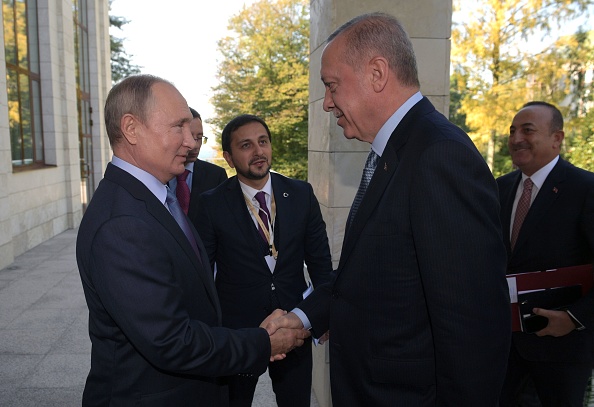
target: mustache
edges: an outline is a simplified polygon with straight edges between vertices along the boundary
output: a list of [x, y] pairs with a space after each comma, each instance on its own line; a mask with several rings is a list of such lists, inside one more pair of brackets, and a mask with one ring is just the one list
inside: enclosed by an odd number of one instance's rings
[[264, 160], [267, 164], [268, 162], [268, 160], [266, 156], [256, 156], [249, 161], [249, 166], [257, 161]]
[[522, 149], [529, 149], [530, 147], [530, 145], [526, 143], [519, 143], [521, 144], [516, 144], [511, 146], [510, 148], [512, 151], [516, 151]]

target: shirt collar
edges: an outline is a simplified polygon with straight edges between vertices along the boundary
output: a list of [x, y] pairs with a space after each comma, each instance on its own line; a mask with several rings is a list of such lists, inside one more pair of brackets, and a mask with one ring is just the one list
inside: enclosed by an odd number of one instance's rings
[[260, 191], [262, 191], [266, 193], [268, 198], [272, 195], [271, 175], [269, 174], [267, 182], [261, 190], [256, 189], [249, 186], [238, 179], [240, 186], [242, 190], [245, 195], [253, 200], [256, 193]]
[[185, 165], [185, 169], [189, 170], [192, 174], [193, 173], [193, 169], [194, 167], [195, 161], [191, 161], [193, 162], [190, 162]]
[[399, 108], [394, 113], [383, 125], [373, 141], [371, 148], [380, 156], [382, 156], [385, 148], [390, 137], [403, 118], [413, 106], [419, 102], [423, 97], [419, 90], [413, 95]]
[[540, 190], [546, 179], [559, 160], [558, 154], [554, 159], [534, 173], [532, 176], [528, 177], [526, 174], [522, 173], [522, 185], [526, 178], [530, 178], [535, 186]]
[[125, 161], [114, 155], [111, 162], [115, 166], [127, 172], [146, 186], [157, 198], [160, 202], [165, 203], [167, 195], [167, 187], [151, 174]]

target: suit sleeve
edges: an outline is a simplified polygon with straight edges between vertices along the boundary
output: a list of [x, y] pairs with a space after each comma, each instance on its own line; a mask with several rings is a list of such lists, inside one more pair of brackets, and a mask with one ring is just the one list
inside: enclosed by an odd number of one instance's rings
[[305, 238], [305, 252], [304, 259], [307, 266], [308, 272], [315, 288], [330, 280], [332, 271], [332, 265], [327, 233], [326, 226], [322, 216], [319, 203], [310, 184], [307, 184], [309, 200], [309, 216]]
[[218, 176], [218, 183], [219, 185], [229, 178], [224, 168], [220, 167], [219, 166], [220, 170]]
[[[590, 262], [594, 262], [594, 184], [590, 176], [590, 187], [585, 196], [581, 213], [578, 220], [579, 232], [590, 254]], [[588, 294], [568, 308], [571, 313], [585, 326], [590, 329], [594, 328], [594, 288], [592, 288]]]
[[410, 211], [411, 230], [434, 341], [436, 365], [437, 405], [481, 405], [486, 400], [497, 400], [505, 372], [510, 343], [510, 315], [508, 290], [506, 280], [506, 255], [502, 239], [496, 183], [480, 155], [463, 143], [452, 141], [440, 141], [429, 146], [421, 156], [411, 182]]
[[[190, 269], [181, 271], [173, 268], [180, 265], [179, 257], [184, 255], [171, 237], [163, 234], [163, 229], [157, 230], [138, 217], [121, 216], [105, 223], [97, 232], [93, 240], [90, 264], [94, 286], [109, 316], [104, 321], [115, 321], [114, 332], [120, 330], [130, 343], [154, 366], [168, 372], [214, 377], [245, 372], [260, 374], [267, 368], [270, 351], [270, 343], [266, 331], [260, 328], [233, 330], [209, 325], [199, 320], [190, 318], [189, 306], [194, 307], [194, 314], [202, 314], [199, 307], [211, 307], [202, 313], [209, 316], [214, 314], [213, 306], [205, 297], [203, 286], [197, 278], [184, 278], [183, 274], [197, 272]], [[188, 289], [197, 297], [189, 304], [187, 300]]]

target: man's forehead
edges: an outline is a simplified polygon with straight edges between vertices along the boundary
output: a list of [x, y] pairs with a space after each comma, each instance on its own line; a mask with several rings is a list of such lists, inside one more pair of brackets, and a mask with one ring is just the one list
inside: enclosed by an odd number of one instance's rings
[[530, 106], [520, 110], [513, 120], [512, 125], [517, 127], [524, 126], [535, 126], [540, 123], [549, 119], [546, 115], [546, 112], [539, 109], [534, 109], [538, 106]]

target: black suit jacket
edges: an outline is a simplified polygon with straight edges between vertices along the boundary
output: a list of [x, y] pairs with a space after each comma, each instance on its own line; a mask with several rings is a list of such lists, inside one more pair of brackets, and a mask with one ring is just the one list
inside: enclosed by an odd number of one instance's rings
[[[243, 372], [262, 374], [267, 367], [270, 353], [270, 343], [266, 331], [260, 328], [234, 331], [221, 327], [221, 313], [208, 261], [200, 262], [181, 229], [164, 205], [136, 178], [110, 163], [82, 220], [78, 234], [76, 255], [89, 312], [89, 332], [92, 344], [91, 365], [83, 396], [83, 406], [141, 405], [146, 406], [193, 406], [197, 403], [223, 407], [224, 388], [218, 385], [214, 377]], [[199, 237], [195, 234], [202, 257], [206, 261], [207, 256]]]
[[[594, 174], [576, 167], [561, 158], [548, 176], [531, 206], [523, 223], [513, 253], [510, 246], [510, 236], [511, 214], [515, 196], [522, 174], [518, 169], [497, 179], [501, 203], [501, 217], [508, 257], [508, 273], [519, 273], [592, 263], [594, 259]], [[593, 360], [594, 340], [592, 329], [594, 325], [594, 292], [590, 294], [568, 307], [569, 311], [588, 328], [582, 331], [575, 331], [563, 337], [539, 337], [530, 334], [514, 333], [513, 342], [520, 354], [528, 360], [549, 361], [574, 361]]]
[[195, 225], [204, 243], [212, 264], [217, 263], [216, 285], [222, 309], [224, 326], [237, 328], [257, 326], [276, 306], [271, 304], [272, 284], [280, 308], [289, 310], [302, 300], [302, 293], [307, 287], [303, 271], [305, 262], [315, 287], [329, 281], [332, 267], [326, 230], [318, 202], [309, 183], [288, 178], [276, 173], [271, 173], [272, 188], [276, 203], [276, 217], [274, 225], [274, 241], [279, 254], [274, 272], [270, 271], [264, 257], [268, 252], [268, 247], [260, 236], [247, 208], [239, 181], [234, 176], [215, 189], [201, 195], [199, 203], [203, 213]]
[[200, 212], [198, 204], [198, 196], [204, 192], [214, 188], [229, 178], [224, 168], [208, 162], [197, 159], [195, 162], [192, 177], [192, 184], [189, 207], [188, 210], [188, 216], [193, 224], [195, 223], [198, 216], [200, 216]]
[[335, 282], [318, 288], [299, 307], [307, 314], [316, 335], [330, 329], [330, 373], [333, 404], [339, 406], [495, 406], [503, 383], [510, 340], [510, 317], [508, 289], [505, 278], [505, 251], [502, 238], [495, 180], [469, 137], [439, 114], [427, 99], [423, 98], [405, 116], [392, 134], [380, 160], [361, 204], [345, 236]]

